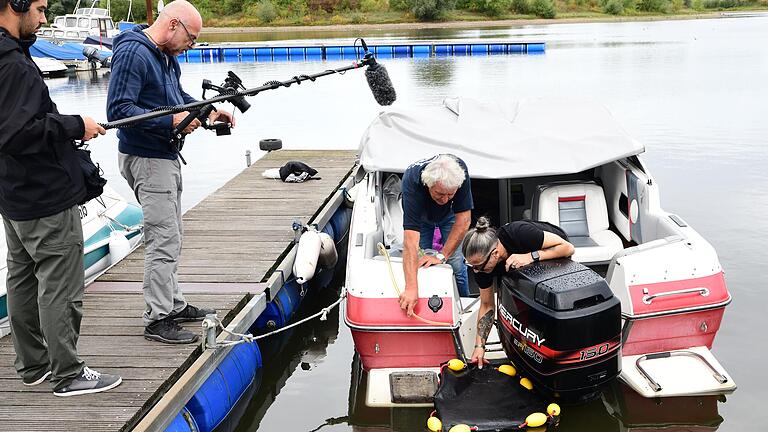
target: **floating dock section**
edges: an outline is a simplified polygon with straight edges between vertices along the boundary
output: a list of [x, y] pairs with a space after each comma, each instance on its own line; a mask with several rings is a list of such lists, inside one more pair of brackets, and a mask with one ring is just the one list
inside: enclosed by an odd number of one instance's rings
[[[271, 46], [265, 45], [217, 44], [208, 46], [199, 46], [180, 55], [178, 60], [192, 63], [207, 62], [255, 62], [323, 60], [338, 59], [360, 59], [364, 53], [360, 46], [344, 45]], [[540, 54], [545, 52], [545, 42], [495, 41], [420, 41], [409, 43], [392, 43], [368, 44], [369, 49], [379, 58], [420, 57], [478, 55], [529, 54]]]
[[[96, 370], [122, 375], [123, 383], [109, 392], [66, 398], [54, 397], [48, 384], [25, 388], [13, 367], [15, 355], [10, 335], [0, 339], [0, 425], [7, 431], [95, 431], [99, 430], [208, 431], [220, 424], [246, 389], [258, 378], [258, 370], [268, 358], [263, 357], [256, 343], [243, 343], [234, 347], [205, 349], [200, 344], [170, 345], [144, 340], [141, 314], [144, 308], [142, 289], [144, 251], [141, 247], [86, 288], [79, 352], [86, 364]], [[296, 250], [292, 225], [295, 220], [314, 224], [337, 240], [345, 236], [349, 213], [342, 204], [346, 188], [351, 185], [356, 159], [354, 151], [280, 151], [268, 154], [190, 210], [183, 216], [184, 232], [179, 272], [181, 286], [189, 303], [215, 308], [227, 329], [238, 333], [279, 328], [290, 320], [310, 286], [300, 286], [290, 281], [291, 264]], [[298, 183], [287, 183], [262, 177], [264, 169], [279, 167], [292, 160], [302, 161], [318, 170], [322, 179]], [[184, 323], [189, 330], [201, 332], [201, 322]], [[317, 273], [311, 282], [322, 285], [324, 276]], [[216, 339], [221, 342], [232, 338], [222, 332]]]

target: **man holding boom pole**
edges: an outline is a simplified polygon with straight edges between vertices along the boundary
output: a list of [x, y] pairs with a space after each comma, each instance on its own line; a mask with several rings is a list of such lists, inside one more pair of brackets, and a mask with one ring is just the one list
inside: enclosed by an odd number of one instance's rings
[[[182, 229], [181, 207], [182, 177], [178, 149], [171, 144], [172, 130], [188, 116], [187, 111], [142, 122], [132, 127], [119, 130], [119, 165], [122, 174], [132, 189], [144, 213], [145, 269], [143, 287], [146, 306], [144, 314], [144, 338], [170, 344], [193, 343], [198, 339], [196, 333], [183, 329], [179, 322], [201, 320], [208, 314], [215, 313], [213, 309], [199, 308], [187, 303], [179, 287], [178, 278], [178, 263], [181, 251]], [[180, 83], [181, 71], [177, 56], [194, 45], [202, 27], [202, 18], [194, 6], [185, 0], [176, 0], [166, 6], [151, 27], [137, 26], [115, 38], [113, 61], [108, 97], [108, 119], [113, 121], [146, 113], [158, 107], [191, 103], [197, 101], [184, 91]], [[208, 118], [210, 122], [222, 121], [235, 125], [231, 113], [220, 110], [212, 112]], [[202, 123], [195, 119], [182, 130], [186, 135], [196, 130]]]

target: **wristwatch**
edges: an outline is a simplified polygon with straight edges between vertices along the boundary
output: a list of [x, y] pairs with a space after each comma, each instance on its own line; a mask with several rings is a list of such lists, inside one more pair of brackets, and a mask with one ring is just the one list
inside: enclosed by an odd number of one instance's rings
[[446, 263], [446, 258], [443, 253], [438, 253], [434, 256], [439, 259], [442, 264]]
[[538, 251], [534, 251], [530, 253], [533, 259], [533, 262], [539, 262], [540, 260], [540, 256]]

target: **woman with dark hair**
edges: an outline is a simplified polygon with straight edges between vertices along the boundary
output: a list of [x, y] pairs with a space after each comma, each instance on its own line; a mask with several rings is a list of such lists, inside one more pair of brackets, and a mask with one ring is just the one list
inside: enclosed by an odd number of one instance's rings
[[468, 231], [463, 240], [462, 250], [467, 266], [471, 268], [480, 290], [481, 303], [478, 315], [477, 337], [471, 361], [480, 367], [488, 362], [485, 358], [485, 343], [493, 324], [495, 314], [494, 287], [495, 276], [537, 261], [568, 257], [574, 254], [574, 246], [567, 241], [568, 235], [560, 228], [547, 222], [531, 221], [517, 221], [506, 224], [497, 229], [491, 228], [487, 217], [479, 217], [474, 228]]

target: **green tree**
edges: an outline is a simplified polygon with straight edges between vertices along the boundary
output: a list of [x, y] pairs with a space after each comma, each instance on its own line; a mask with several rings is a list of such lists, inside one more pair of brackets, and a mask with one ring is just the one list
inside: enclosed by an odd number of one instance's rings
[[533, 0], [531, 7], [531, 11], [537, 16], [543, 18], [552, 19], [556, 17], [556, 8], [553, 0]]
[[525, 15], [530, 13], [530, 5], [528, 1], [529, 0], [512, 0], [512, 10], [516, 13]]
[[447, 11], [452, 10], [455, 5], [455, 0], [411, 0], [411, 9], [415, 17], [421, 21], [432, 21], [441, 19]]

